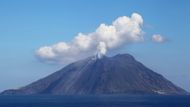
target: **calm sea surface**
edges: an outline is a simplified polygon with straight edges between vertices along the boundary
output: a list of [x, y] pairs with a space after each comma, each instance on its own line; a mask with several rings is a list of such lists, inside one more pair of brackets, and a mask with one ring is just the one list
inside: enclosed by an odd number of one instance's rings
[[139, 96], [129, 95], [101, 96], [52, 96], [44, 95], [42, 96], [0, 96], [0, 107], [190, 107], [190, 96]]

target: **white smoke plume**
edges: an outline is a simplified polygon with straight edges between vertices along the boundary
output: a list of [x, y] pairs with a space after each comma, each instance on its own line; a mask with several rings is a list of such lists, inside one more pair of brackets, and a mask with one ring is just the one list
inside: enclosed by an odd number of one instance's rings
[[105, 55], [107, 51], [105, 42], [100, 42], [97, 47], [97, 54], [98, 58], [100, 58], [104, 55]]
[[100, 56], [105, 54], [110, 50], [112, 50], [126, 44], [129, 44], [141, 41], [143, 40], [143, 33], [142, 28], [143, 20], [142, 16], [137, 13], [133, 13], [130, 17], [125, 16], [119, 17], [114, 21], [113, 21], [111, 25], [104, 24], [104, 23], [99, 26], [94, 32], [86, 34], [80, 33], [77, 35], [75, 37], [72, 41], [67, 43], [65, 42], [60, 42], [55, 44], [51, 46], [44, 46], [40, 48], [36, 51], [36, 56], [42, 61], [48, 62], [51, 63], [60, 63], [65, 64], [71, 62], [90, 56], [97, 54]]

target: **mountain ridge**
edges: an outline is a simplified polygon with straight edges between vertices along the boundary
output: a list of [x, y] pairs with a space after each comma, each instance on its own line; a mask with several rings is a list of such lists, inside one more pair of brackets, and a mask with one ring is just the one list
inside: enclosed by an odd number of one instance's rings
[[62, 69], [46, 77], [39, 80], [19, 89], [13, 90], [6, 90], [0, 94], [7, 95], [17, 95], [19, 94], [24, 95], [42, 94], [65, 95], [74, 95], [109, 94], [147, 94], [170, 95], [185, 95], [189, 93], [178, 86], [176, 86], [171, 82], [159, 74], [146, 67], [141, 63], [137, 61], [134, 57], [129, 54], [119, 54], [112, 57], [103, 56], [100, 58], [94, 57], [89, 57], [85, 59], [77, 61], [68, 65]]

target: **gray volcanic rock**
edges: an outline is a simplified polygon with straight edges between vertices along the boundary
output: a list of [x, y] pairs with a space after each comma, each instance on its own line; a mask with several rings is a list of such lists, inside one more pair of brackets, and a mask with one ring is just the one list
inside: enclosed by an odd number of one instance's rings
[[185, 95], [189, 93], [176, 86], [171, 82], [166, 79], [161, 75], [152, 71], [139, 62], [134, 59], [135, 58], [128, 54], [119, 54], [113, 57], [109, 57], [103, 56], [102, 58], [90, 57], [86, 59], [75, 62], [52, 74], [46, 77], [24, 87], [19, 89], [11, 90], [7, 90], [1, 93], [5, 95], [17, 95], [21, 94], [22, 95], [45, 94], [62, 95], [79, 95], [102, 94], [153, 94], [176, 95]]

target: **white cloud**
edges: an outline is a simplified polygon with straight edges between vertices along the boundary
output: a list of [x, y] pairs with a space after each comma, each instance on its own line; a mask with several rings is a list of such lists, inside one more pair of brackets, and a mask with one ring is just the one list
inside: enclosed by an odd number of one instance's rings
[[110, 25], [104, 24], [104, 23], [99, 26], [94, 32], [86, 34], [80, 33], [77, 35], [75, 37], [72, 41], [67, 43], [65, 42], [61, 42], [51, 46], [46, 46], [39, 48], [36, 52], [36, 56], [41, 60], [47, 62], [59, 63], [63, 63], [63, 64], [78, 60], [95, 54], [106, 54], [107, 51], [121, 46], [127, 44], [138, 42], [143, 40], [143, 32], [141, 27], [143, 23], [143, 19], [142, 16], [136, 13], [134, 13], [129, 17], [125, 16], [119, 17]]
[[160, 43], [167, 41], [166, 40], [162, 35], [158, 34], [154, 34], [152, 37], [152, 41]]

